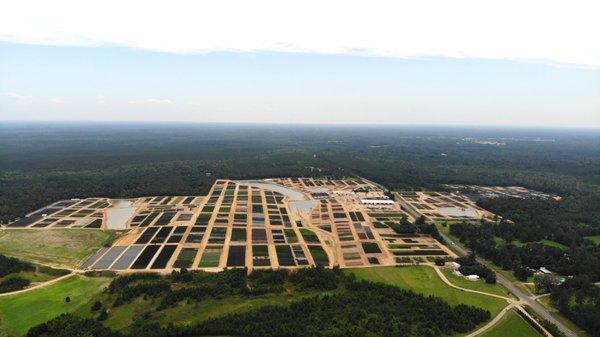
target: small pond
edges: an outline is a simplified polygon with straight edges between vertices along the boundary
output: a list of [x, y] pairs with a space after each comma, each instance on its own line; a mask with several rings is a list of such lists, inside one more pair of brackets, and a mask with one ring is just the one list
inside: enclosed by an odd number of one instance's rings
[[132, 201], [123, 199], [112, 199], [108, 202], [112, 205], [106, 209], [107, 223], [107, 229], [118, 230], [122, 230], [127, 229], [127, 222], [129, 218], [133, 215], [135, 210], [132, 206]]

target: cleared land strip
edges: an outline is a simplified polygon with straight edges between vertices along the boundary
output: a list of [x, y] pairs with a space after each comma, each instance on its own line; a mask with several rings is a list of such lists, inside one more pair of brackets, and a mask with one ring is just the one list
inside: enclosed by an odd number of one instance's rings
[[71, 272], [71, 273], [43, 282], [31, 287], [11, 292], [4, 293], [0, 293], [0, 297], [4, 297], [13, 295], [17, 295], [23, 293], [48, 286], [73, 276], [77, 274], [75, 272]]
[[504, 309], [489, 322], [474, 332], [466, 336], [467, 337], [474, 337], [479, 335], [483, 333], [495, 325], [511, 310], [515, 307], [515, 303], [510, 303], [512, 304], [507, 305]]

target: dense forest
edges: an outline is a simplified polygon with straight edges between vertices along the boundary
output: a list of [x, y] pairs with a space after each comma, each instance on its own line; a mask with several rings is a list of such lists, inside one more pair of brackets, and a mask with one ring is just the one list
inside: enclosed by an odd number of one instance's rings
[[[177, 294], [186, 292], [185, 300], [198, 301], [214, 297], [223, 299], [233, 295], [258, 296], [270, 292], [300, 292], [310, 290], [326, 290], [330, 293], [302, 299], [285, 306], [266, 306], [240, 313], [229, 314], [188, 326], [163, 326], [140, 318], [130, 330], [129, 336], [159, 337], [166, 336], [211, 336], [220, 335], [265, 337], [272, 336], [428, 336], [446, 336], [469, 331], [491, 317], [489, 312], [478, 308], [462, 305], [452, 307], [438, 297], [427, 297], [392, 286], [355, 280], [338, 269], [309, 268], [296, 271], [272, 270], [255, 271], [249, 275], [245, 269], [228, 270], [218, 273], [188, 272], [183, 270], [164, 277], [154, 274], [134, 274], [115, 278], [106, 291], [108, 295], [117, 295], [117, 302], [105, 305], [110, 306], [119, 305], [123, 298], [127, 300], [140, 296], [150, 296], [162, 299], [157, 311], [164, 309], [163, 304], [172, 305], [181, 299]], [[96, 320], [84, 319], [70, 315], [63, 315], [31, 329], [27, 336], [121, 336], [121, 334], [105, 328], [97, 322], [107, 318], [108, 312], [100, 301], [91, 308], [99, 313]]]
[[[148, 195], [201, 195], [206, 193], [215, 178], [225, 177], [234, 179], [291, 176], [338, 176], [357, 175], [369, 178], [392, 189], [441, 189], [444, 183], [462, 183], [492, 185], [519, 185], [564, 195], [588, 195], [597, 191], [600, 180], [600, 134], [596, 131], [574, 130], [512, 129], [441, 127], [330, 126], [289, 126], [152, 123], [5, 123], [0, 124], [0, 223], [6, 223], [58, 199], [93, 196], [128, 197]], [[481, 144], [487, 140], [495, 140], [499, 145]]]

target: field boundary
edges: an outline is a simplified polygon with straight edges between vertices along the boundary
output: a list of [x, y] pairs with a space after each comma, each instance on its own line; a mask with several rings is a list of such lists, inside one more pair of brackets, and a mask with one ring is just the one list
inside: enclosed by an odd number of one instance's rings
[[27, 292], [48, 286], [68, 278], [78, 274], [75, 272], [71, 272], [71, 273], [43, 282], [31, 287], [11, 292], [4, 293], [0, 293], [0, 297], [6, 297], [14, 295], [18, 295]]

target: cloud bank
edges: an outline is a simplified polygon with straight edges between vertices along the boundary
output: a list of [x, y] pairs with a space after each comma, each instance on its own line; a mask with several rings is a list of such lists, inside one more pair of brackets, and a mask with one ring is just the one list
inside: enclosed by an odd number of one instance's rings
[[0, 41], [52, 45], [113, 45], [175, 53], [203, 53], [215, 51], [267, 51], [321, 53], [344, 53], [408, 58], [430, 56], [524, 60], [530, 60], [596, 67], [600, 67], [600, 46], [598, 42], [600, 2], [581, 0], [562, 1], [546, 0], [465, 0], [367, 1], [337, 0], [319, 1], [309, 0], [295, 1], [268, 0], [238, 1], [225, 0], [203, 1], [145, 1], [13, 0], [3, 2], [0, 12]]

